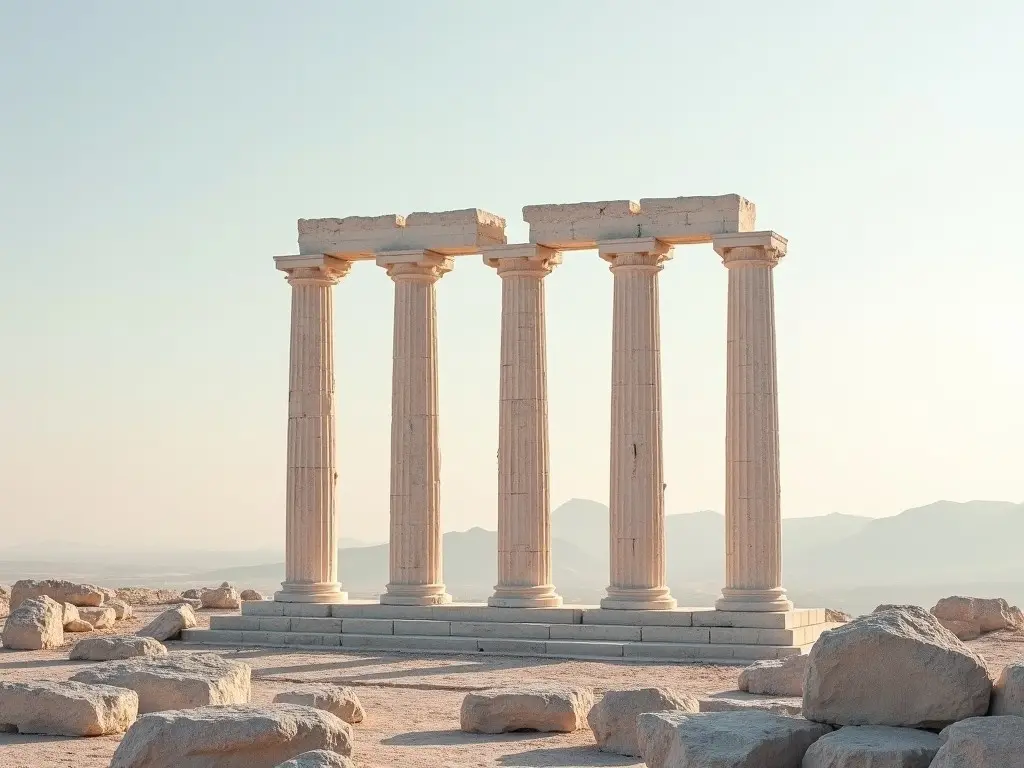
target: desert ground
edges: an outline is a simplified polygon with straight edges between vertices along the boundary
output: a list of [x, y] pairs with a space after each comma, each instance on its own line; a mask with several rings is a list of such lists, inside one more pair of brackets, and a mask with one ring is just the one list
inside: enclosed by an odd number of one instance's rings
[[[644, 685], [669, 686], [697, 696], [735, 688], [739, 667], [702, 664], [665, 664], [547, 660], [512, 657], [355, 653], [347, 651], [302, 651], [200, 647], [168, 642], [171, 654], [213, 652], [249, 663], [253, 670], [253, 701], [268, 704], [276, 694], [298, 683], [325, 682], [355, 686], [366, 711], [366, 720], [354, 726], [356, 764], [394, 768], [421, 766], [640, 766], [642, 761], [597, 751], [589, 729], [570, 734], [515, 733], [490, 736], [465, 734], [459, 730], [459, 709], [464, 692], [528, 680], [567, 682], [590, 685], [598, 692], [611, 688]], [[0, 768], [106, 768], [121, 737], [67, 738], [1, 733], [0, 738]], [[69, 648], [78, 640], [91, 635], [133, 633], [150, 621], [163, 607], [135, 607], [135, 617], [106, 632], [68, 634], [63, 649], [48, 651], [12, 651], [0, 648], [0, 681], [65, 680], [90, 662], [68, 661]], [[1024, 657], [1024, 632], [994, 632], [968, 644], [988, 661], [994, 676], [1008, 662]], [[199, 611], [200, 626], [206, 626], [217, 611]]]

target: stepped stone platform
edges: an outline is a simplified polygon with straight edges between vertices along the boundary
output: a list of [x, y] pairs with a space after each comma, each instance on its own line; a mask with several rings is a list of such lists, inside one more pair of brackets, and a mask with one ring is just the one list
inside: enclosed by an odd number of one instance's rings
[[353, 601], [340, 604], [291, 603], [266, 601], [242, 603], [242, 615], [212, 616], [209, 630], [186, 629], [181, 636], [188, 644], [428, 653], [473, 653], [571, 658], [740, 663], [806, 653], [823, 631], [838, 625], [826, 622], [824, 609], [797, 609], [786, 612], [734, 612], [703, 608], [682, 608], [661, 611], [610, 610], [592, 606], [570, 606], [555, 608], [505, 608], [466, 603], [435, 606], [402, 606]]

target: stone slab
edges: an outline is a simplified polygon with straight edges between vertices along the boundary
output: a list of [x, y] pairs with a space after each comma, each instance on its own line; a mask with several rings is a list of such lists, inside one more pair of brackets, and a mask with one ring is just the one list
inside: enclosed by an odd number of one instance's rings
[[478, 651], [490, 653], [518, 655], [544, 655], [547, 650], [547, 643], [543, 640], [511, 639], [498, 639], [480, 638], [476, 640]]
[[294, 632], [317, 633], [329, 633], [338, 634], [343, 631], [343, 621], [337, 618], [321, 617], [312, 618], [306, 617], [295, 617], [290, 619], [290, 631]]
[[550, 630], [549, 625], [545, 624], [482, 622], [465, 622], [453, 621], [450, 625], [450, 635], [455, 636], [463, 636], [483, 638], [546, 640], [550, 637]]
[[260, 617], [254, 616], [226, 615], [216, 615], [210, 617], [210, 629], [215, 630], [235, 630], [239, 631], [248, 630], [259, 630]]
[[699, 627], [643, 626], [640, 639], [645, 642], [663, 642], [692, 644], [697, 643], [711, 643], [711, 628]]
[[410, 620], [396, 619], [394, 622], [394, 635], [450, 636], [451, 622], [430, 620]]
[[641, 641], [641, 628], [636, 626], [618, 625], [592, 625], [580, 624], [578, 625], [550, 625], [550, 636], [551, 640], [609, 641]]
[[791, 629], [812, 624], [823, 623], [825, 611], [816, 609], [796, 609], [784, 612], [755, 612], [723, 611], [712, 609], [701, 609], [692, 611], [693, 626], [753, 628], [776, 629]]
[[285, 603], [272, 601], [246, 601], [241, 604], [241, 615], [246, 616], [284, 616], [284, 609]]
[[718, 627], [709, 627], [710, 642], [714, 644], [782, 645], [795, 645], [794, 634], [798, 632], [802, 635], [802, 628], [797, 630], [783, 629], [767, 629], [734, 627], [730, 628]]
[[213, 629], [205, 630], [186, 629], [182, 631], [182, 639], [186, 641], [196, 638], [198, 631], [202, 633], [200, 642], [208, 644], [236, 644], [242, 642], [242, 632], [237, 630], [215, 630]]
[[478, 651], [477, 639], [461, 637], [421, 636], [376, 635], [349, 635], [341, 634], [342, 647], [351, 649], [400, 651], [411, 652], [423, 651], [434, 652], [454, 652], [473, 653]]
[[558, 624], [577, 624], [581, 622], [582, 609], [576, 607], [538, 608], [493, 607], [485, 604], [453, 604], [432, 607], [431, 617], [438, 620], [474, 622], [529, 623]]
[[565, 656], [571, 658], [590, 656], [602, 658], [620, 658], [624, 655], [622, 643], [599, 641], [549, 640], [546, 644], [546, 655]]
[[583, 608], [582, 615], [582, 623], [598, 625], [660, 626], [692, 626], [693, 609], [679, 609], [651, 611], [637, 610], [604, 609], [596, 607]]
[[341, 622], [341, 633], [384, 635], [390, 635], [394, 634], [394, 620], [388, 619], [345, 618]]
[[347, 619], [359, 618], [378, 619], [428, 620], [432, 618], [432, 606], [382, 605], [376, 602], [349, 602], [349, 603], [332, 605], [332, 617]]
[[279, 632], [286, 632], [291, 630], [291, 617], [277, 616], [270, 616], [262, 617], [259, 617], [259, 625], [258, 629], [262, 631]]
[[284, 644], [288, 646], [332, 646], [337, 647], [341, 645], [341, 635], [332, 633], [293, 632], [283, 633]]
[[711, 694], [698, 700], [701, 712], [713, 712], [747, 710], [752, 709], [792, 716], [802, 716], [802, 698], [759, 695], [737, 690], [731, 690]]
[[284, 611], [283, 615], [293, 617], [323, 618], [330, 617], [331, 613], [331, 604], [315, 603], [283, 603], [284, 607]]

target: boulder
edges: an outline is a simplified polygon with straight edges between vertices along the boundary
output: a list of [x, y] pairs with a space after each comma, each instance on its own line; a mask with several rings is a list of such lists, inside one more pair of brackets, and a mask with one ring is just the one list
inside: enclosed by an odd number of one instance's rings
[[720, 692], [698, 699], [700, 712], [713, 712], [734, 711], [754, 709], [778, 714], [794, 716], [801, 716], [803, 703], [801, 697], [781, 697], [760, 695], [736, 690]]
[[842, 623], [849, 622], [853, 617], [848, 613], [838, 610], [825, 608], [825, 621], [828, 623]]
[[938, 618], [940, 624], [955, 635], [959, 639], [963, 641], [973, 640], [978, 638], [982, 635], [979, 623], [975, 621], [963, 621]]
[[179, 599], [176, 604], [180, 604], [190, 606], [193, 610], [193, 611], [201, 609], [202, 605], [201, 600], [197, 598], [184, 598]]
[[688, 714], [673, 712], [643, 713], [638, 719], [638, 739], [643, 758], [649, 768], [716, 768], [720, 766], [732, 768], [800, 768], [804, 754], [813, 743], [832, 729], [828, 725], [760, 711], [743, 711]]
[[221, 588], [204, 591], [200, 597], [202, 608], [217, 609], [238, 609], [241, 604], [240, 596], [237, 591], [233, 587], [222, 585]]
[[65, 624], [64, 629], [65, 633], [79, 633], [90, 632], [94, 630], [94, 628], [91, 624], [80, 619], [77, 619]]
[[804, 718], [834, 725], [878, 725], [936, 729], [956, 721], [985, 713], [989, 705], [991, 681], [984, 661], [947, 630], [928, 611], [900, 607], [867, 615], [822, 634], [810, 651], [803, 703]]
[[1024, 717], [1024, 660], [1016, 663], [1006, 665], [994, 685], [989, 715], [1012, 715]]
[[115, 598], [105, 601], [104, 605], [108, 606], [114, 610], [116, 620], [125, 620], [133, 617], [133, 610], [127, 602], [119, 598]]
[[240, 599], [243, 601], [262, 601], [266, 599], [263, 594], [256, 590], [250, 589], [245, 589], [240, 594]]
[[139, 718], [124, 737], [112, 757], [110, 768], [273, 768], [285, 761], [312, 750], [333, 751], [347, 757], [352, 753], [351, 726], [326, 711], [294, 705], [281, 704], [266, 706], [221, 706], [146, 714]]
[[673, 690], [664, 688], [651, 687], [607, 691], [599, 702], [590, 709], [587, 721], [600, 750], [639, 758], [640, 753], [637, 741], [637, 716], [645, 712], [672, 711], [695, 713], [700, 710], [696, 699]]
[[167, 650], [161, 643], [150, 637], [145, 637], [122, 635], [113, 635], [85, 639], [78, 641], [69, 654], [69, 659], [74, 660], [102, 661], [119, 660], [140, 657], [164, 657], [168, 655]]
[[117, 615], [114, 608], [105, 605], [97, 607], [85, 607], [79, 608], [79, 615], [82, 620], [91, 624], [95, 630], [105, 629], [113, 627], [117, 619]]
[[0, 585], [0, 618], [3, 618], [9, 615], [10, 609], [11, 592], [9, 587], [5, 585]]
[[807, 655], [791, 655], [782, 659], [758, 661], [742, 670], [739, 676], [738, 683], [739, 690], [751, 693], [779, 696], [803, 696], [803, 691], [808, 659]]
[[1013, 768], [1020, 766], [1024, 752], [1024, 722], [1020, 717], [1010, 716], [973, 717], [956, 723], [942, 730], [938, 737], [942, 743], [929, 768]]
[[138, 693], [140, 713], [218, 705], [248, 704], [251, 694], [251, 667], [243, 662], [231, 661], [214, 654], [195, 654], [158, 658], [139, 658], [120, 661], [109, 661], [78, 672], [70, 679], [82, 682], [105, 684], [131, 689]]
[[583, 728], [594, 701], [593, 693], [590, 688], [556, 684], [538, 684], [507, 687], [468, 693], [463, 700], [460, 713], [460, 726], [463, 731], [492, 734], [522, 730], [531, 730], [549, 732], [570, 732]]
[[941, 743], [937, 734], [914, 729], [883, 726], [847, 726], [822, 737], [809, 747], [803, 759], [802, 768], [928, 768]]
[[345, 722], [352, 724], [362, 722], [365, 715], [363, 708], [353, 688], [326, 684], [324, 685], [313, 685], [302, 688], [277, 694], [273, 700], [276, 703], [286, 703], [313, 707], [330, 712]]
[[181, 595], [183, 598], [194, 599], [200, 599], [202, 592], [199, 588], [191, 588], [182, 592]]
[[134, 692], [120, 688], [63, 681], [59, 682], [32, 682], [28, 683], [0, 682], [0, 732], [6, 726], [16, 728], [19, 733], [67, 736], [98, 736], [122, 733], [135, 721], [138, 711], [138, 697]]
[[12, 608], [18, 608], [25, 600], [45, 596], [49, 597], [59, 603], [67, 602], [79, 607], [101, 605], [104, 599], [104, 594], [99, 588], [88, 584], [79, 584], [64, 580], [47, 580], [39, 581], [29, 579], [18, 581], [13, 585], [10, 602]]
[[299, 755], [278, 765], [274, 768], [355, 768], [356, 764], [346, 757], [335, 752], [324, 750], [314, 750]]
[[940, 600], [930, 611], [940, 619], [978, 624], [982, 633], [1003, 629], [1024, 628], [1024, 619], [1019, 608], [1010, 606], [1004, 598], [983, 598], [952, 596]]
[[195, 628], [197, 621], [195, 615], [191, 607], [187, 605], [179, 605], [164, 611], [160, 614], [149, 624], [137, 633], [138, 635], [151, 637], [159, 641], [171, 640], [177, 638], [183, 629]]
[[112, 589], [99, 587], [100, 592], [104, 595], [104, 603], [107, 603], [114, 599], [118, 599], [118, 595], [117, 591]]
[[26, 650], [54, 649], [61, 646], [64, 640], [63, 625], [63, 609], [61, 604], [44, 595], [40, 597], [27, 599], [11, 612], [4, 625], [1, 638], [4, 647], [9, 649]]
[[70, 603], [61, 603], [62, 611], [62, 623], [65, 627], [72, 622], [82, 620], [77, 607]]

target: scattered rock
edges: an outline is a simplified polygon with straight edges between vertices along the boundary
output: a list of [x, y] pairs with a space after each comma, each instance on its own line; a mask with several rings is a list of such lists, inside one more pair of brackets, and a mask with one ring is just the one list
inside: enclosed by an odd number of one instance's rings
[[716, 693], [698, 700], [700, 712], [717, 712], [747, 710], [753, 709], [778, 714], [793, 716], [801, 716], [803, 704], [802, 697], [779, 697], [760, 695], [736, 690]]
[[637, 718], [641, 713], [672, 710], [680, 712], [695, 713], [699, 711], [699, 705], [695, 698], [664, 688], [651, 687], [620, 690], [607, 690], [599, 702], [590, 709], [587, 720], [600, 750], [639, 758], [640, 753], [637, 741]]
[[83, 639], [78, 641], [69, 654], [69, 659], [74, 660], [104, 661], [117, 660], [140, 657], [167, 657], [167, 650], [161, 643], [150, 637], [145, 637], [122, 635], [115, 635]]
[[200, 599], [202, 592], [199, 588], [192, 588], [186, 590], [181, 593], [181, 597], [185, 598], [194, 599]]
[[352, 688], [334, 685], [315, 685], [291, 691], [287, 691], [277, 694], [273, 700], [276, 703], [285, 703], [308, 706], [328, 711], [349, 724], [363, 722], [365, 713], [356, 693]]
[[959, 640], [966, 641], [977, 639], [982, 635], [980, 626], [977, 622], [973, 622], [953, 620], [938, 618], [940, 624], [955, 635]]
[[9, 615], [10, 609], [10, 601], [11, 595], [10, 588], [5, 585], [0, 585], [0, 618], [3, 618]]
[[828, 725], [759, 711], [744, 711], [689, 714], [670, 712], [644, 713], [638, 719], [638, 739], [643, 757], [649, 768], [674, 768], [679, 765], [688, 768], [728, 766], [734, 768], [799, 768], [804, 754], [815, 741], [832, 730]]
[[132, 606], [140, 606], [168, 605], [178, 603], [182, 596], [179, 591], [170, 589], [155, 589], [144, 587], [123, 587], [117, 589], [115, 596]]
[[782, 696], [803, 696], [803, 691], [808, 659], [807, 655], [792, 655], [779, 660], [758, 661], [742, 670], [739, 676], [738, 685], [739, 690], [755, 694]]
[[79, 615], [82, 620], [89, 623], [97, 630], [113, 627], [117, 619], [117, 615], [115, 609], [106, 605], [98, 607], [84, 607], [79, 609]]
[[948, 726], [939, 735], [942, 744], [929, 768], [1010, 768], [1021, 765], [1021, 757], [1024, 752], [1024, 725], [1021, 718], [1012, 716], [993, 716], [966, 719]]
[[532, 730], [548, 732], [572, 732], [583, 727], [587, 716], [594, 702], [593, 691], [588, 688], [554, 684], [514, 686], [468, 693], [463, 700], [460, 715], [460, 723], [462, 731], [493, 734], [521, 730]]
[[825, 735], [812, 744], [804, 756], [801, 768], [928, 768], [941, 743], [938, 734], [907, 728], [896, 728], [885, 726], [848, 726]]
[[109, 768], [272, 768], [287, 760], [312, 750], [326, 750], [349, 756], [352, 751], [351, 727], [327, 711], [294, 705], [281, 704], [268, 706], [220, 706], [145, 714], [130, 728], [113, 755]]
[[355, 763], [348, 758], [335, 752], [324, 750], [315, 750], [301, 754], [275, 767], [278, 768], [355, 768]]
[[124, 733], [135, 720], [138, 712], [138, 697], [133, 691], [102, 685], [87, 685], [75, 682], [40, 682], [22, 683], [0, 682], [0, 731], [4, 725], [15, 727], [19, 733], [67, 736], [97, 736]]
[[243, 601], [262, 601], [266, 599], [262, 593], [256, 590], [250, 589], [245, 589], [240, 594], [240, 599]]
[[930, 611], [941, 620], [964, 622], [978, 625], [981, 633], [1005, 629], [1024, 628], [1024, 618], [1019, 608], [1010, 606], [1004, 598], [982, 598], [954, 596], [941, 599]]
[[825, 621], [829, 623], [843, 623], [851, 621], [853, 617], [848, 613], [838, 610], [825, 608]]
[[989, 715], [1012, 715], [1024, 717], [1024, 661], [1006, 665], [994, 685]]
[[193, 611], [201, 609], [202, 604], [200, 599], [186, 598], [182, 598], [176, 602], [179, 604], [187, 605], [193, 609]]
[[18, 581], [13, 585], [10, 602], [12, 608], [16, 608], [28, 599], [37, 598], [45, 595], [59, 603], [67, 602], [79, 607], [96, 606], [101, 605], [104, 599], [104, 594], [99, 588], [89, 584], [79, 584], [64, 580], [47, 580], [39, 581], [27, 579]]
[[886, 725], [898, 727], [939, 728], [959, 720], [986, 713], [989, 703], [991, 683], [984, 661], [941, 625], [936, 618], [923, 609], [900, 607], [863, 616], [843, 626], [824, 632], [809, 653], [802, 712], [807, 719], [837, 725]]
[[136, 691], [139, 697], [139, 712], [143, 713], [217, 705], [248, 704], [251, 694], [251, 667], [242, 662], [228, 660], [214, 654], [194, 654], [161, 658], [139, 658], [120, 661], [111, 661], [91, 667], [75, 674], [71, 679], [82, 682], [103, 684], [126, 688]]
[[116, 620], [125, 620], [133, 617], [133, 608], [125, 601], [115, 597], [115, 598], [105, 601], [104, 605], [108, 606], [114, 610]]
[[163, 611], [148, 625], [137, 633], [141, 636], [148, 636], [160, 641], [170, 640], [178, 637], [183, 629], [194, 628], [198, 623], [191, 607], [187, 605], [180, 605]]
[[202, 608], [221, 609], [236, 609], [240, 608], [241, 602], [238, 592], [232, 587], [225, 584], [219, 588], [205, 591], [200, 596]]
[[70, 603], [61, 603], [62, 611], [62, 622], [65, 627], [72, 622], [82, 620], [77, 607]]
[[26, 650], [50, 649], [60, 647], [64, 642], [63, 623], [63, 609], [61, 604], [46, 595], [27, 599], [11, 612], [5, 623], [1, 637], [3, 646], [9, 649]]
[[106, 588], [98, 587], [104, 596], [104, 604], [105, 604], [114, 599], [117, 599], [118, 596], [116, 590]]
[[76, 619], [66, 624], [63, 629], [67, 633], [79, 633], [90, 632], [94, 630], [94, 626], [89, 623], [80, 619]]

